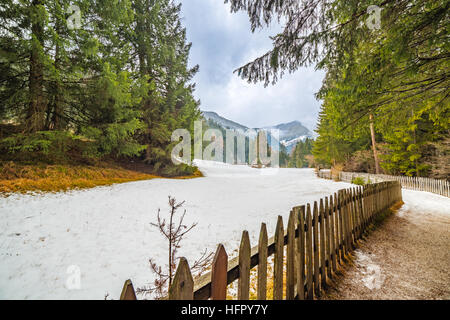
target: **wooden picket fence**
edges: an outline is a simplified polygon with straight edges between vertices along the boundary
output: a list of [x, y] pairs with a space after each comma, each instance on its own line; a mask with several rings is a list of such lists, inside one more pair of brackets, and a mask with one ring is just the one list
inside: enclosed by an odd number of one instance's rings
[[336, 180], [340, 177], [333, 177], [332, 174], [331, 170], [327, 169], [319, 169], [321, 170], [317, 171], [317, 176], [320, 178], [327, 179], [331, 180], [332, 179], [336, 179]]
[[450, 197], [450, 183], [448, 180], [440, 179], [435, 179], [420, 177], [394, 176], [390, 175], [347, 172], [340, 172], [338, 177], [332, 177], [330, 170], [321, 170], [317, 173], [319, 177], [327, 179], [337, 178], [342, 181], [347, 182], [352, 182], [354, 178], [358, 177], [363, 179], [367, 182], [375, 183], [385, 181], [396, 181], [400, 182], [403, 188], [413, 190], [431, 192], [443, 196]]
[[[257, 266], [257, 285], [256, 299], [267, 300], [267, 269], [268, 257], [274, 255], [273, 280], [273, 300], [312, 299], [319, 297], [326, 286], [328, 278], [332, 278], [338, 269], [347, 259], [350, 252], [356, 248], [357, 242], [374, 219], [390, 207], [402, 200], [401, 186], [399, 182], [391, 181], [340, 190], [332, 195], [310, 204], [295, 207], [291, 210], [286, 231], [284, 227], [283, 218], [279, 215], [274, 236], [268, 239], [266, 225], [262, 223], [257, 247], [251, 247], [248, 231], [243, 231], [238, 256], [230, 260], [223, 245], [218, 246], [210, 271], [194, 281], [187, 260], [181, 257], [167, 299], [172, 300], [224, 300], [227, 296], [227, 286], [237, 280], [237, 300], [246, 300], [250, 299], [250, 270]], [[126, 280], [121, 296], [121, 300], [135, 300], [136, 296], [131, 280]], [[284, 275], [286, 276], [285, 287], [283, 281]], [[286, 262], [286, 274], [283, 273]]]

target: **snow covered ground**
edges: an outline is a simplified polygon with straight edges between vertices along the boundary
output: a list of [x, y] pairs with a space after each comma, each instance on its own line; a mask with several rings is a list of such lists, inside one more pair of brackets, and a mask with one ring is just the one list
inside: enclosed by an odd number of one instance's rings
[[427, 192], [408, 190], [404, 189], [402, 195], [405, 203], [399, 211], [398, 214], [400, 217], [408, 211], [422, 212], [422, 217], [434, 216], [446, 218], [450, 217], [450, 198], [442, 196]]
[[[152, 283], [153, 275], [147, 262], [150, 257], [162, 264], [166, 262], [167, 249], [165, 240], [150, 223], [155, 221], [159, 207], [163, 216], [168, 210], [167, 200], [170, 195], [181, 201], [186, 200], [186, 225], [198, 221], [198, 225], [185, 239], [179, 253], [190, 261], [198, 258], [205, 248], [214, 251], [218, 243], [223, 243], [230, 255], [238, 248], [242, 230], [249, 230], [252, 246], [256, 245], [261, 222], [266, 222], [270, 236], [274, 232], [277, 214], [287, 219], [291, 207], [317, 200], [349, 185], [316, 178], [311, 169], [253, 169], [246, 166], [234, 166], [201, 161], [198, 165], [207, 177], [190, 180], [159, 179], [129, 183], [65, 193], [33, 195], [14, 195], [0, 200], [0, 299], [103, 299], [107, 293], [111, 299], [118, 299], [125, 280], [131, 278], [136, 288]], [[430, 209], [437, 205], [442, 210], [449, 207], [450, 200], [430, 194], [421, 197], [412, 196], [407, 199], [408, 206], [421, 205]], [[79, 270], [81, 276], [80, 289], [73, 289], [75, 276]]]

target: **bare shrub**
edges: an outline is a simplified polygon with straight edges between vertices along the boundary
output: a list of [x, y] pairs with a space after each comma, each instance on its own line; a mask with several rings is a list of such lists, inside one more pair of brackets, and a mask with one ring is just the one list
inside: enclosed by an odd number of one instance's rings
[[[153, 286], [148, 286], [136, 289], [136, 293], [147, 295], [152, 293], [156, 295], [156, 298], [161, 298], [167, 295], [168, 289], [171, 285], [176, 271], [177, 261], [180, 257], [177, 256], [178, 249], [181, 248], [181, 243], [185, 235], [198, 225], [195, 223], [189, 226], [188, 226], [183, 223], [186, 213], [186, 209], [177, 221], [175, 221], [176, 212], [184, 205], [185, 201], [177, 203], [175, 198], [169, 197], [168, 203], [170, 208], [168, 221], [160, 216], [160, 209], [158, 209], [157, 219], [157, 223], [151, 223], [152, 226], [156, 227], [168, 242], [168, 264], [164, 268], [156, 264], [153, 259], [149, 259], [150, 266], [152, 271], [156, 276]], [[208, 253], [206, 249], [199, 259], [194, 262], [191, 267], [191, 272], [198, 276], [204, 272], [210, 265], [213, 257], [213, 253]]]

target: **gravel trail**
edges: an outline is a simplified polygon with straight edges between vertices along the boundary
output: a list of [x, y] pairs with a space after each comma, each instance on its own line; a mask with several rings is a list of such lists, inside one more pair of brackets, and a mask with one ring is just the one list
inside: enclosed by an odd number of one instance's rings
[[332, 285], [321, 299], [399, 299], [403, 300], [416, 299], [424, 300], [445, 299], [450, 299], [450, 199], [429, 193], [423, 192], [404, 190], [403, 195], [404, 205], [394, 214], [388, 218], [364, 240], [360, 242], [359, 248], [352, 254], [354, 261], [343, 268], [343, 274], [335, 278]]

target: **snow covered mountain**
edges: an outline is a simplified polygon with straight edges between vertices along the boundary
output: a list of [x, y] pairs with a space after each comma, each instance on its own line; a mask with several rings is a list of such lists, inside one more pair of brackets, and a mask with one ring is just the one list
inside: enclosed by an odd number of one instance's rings
[[[313, 133], [300, 122], [298, 121], [292, 121], [292, 122], [280, 124], [272, 126], [261, 128], [252, 128], [257, 130], [260, 129], [276, 129], [280, 130], [280, 143], [284, 145], [289, 153], [295, 146], [298, 142], [313, 137]], [[219, 115], [215, 112], [203, 111], [203, 115], [206, 120], [211, 121], [220, 126], [226, 129], [230, 129], [246, 131], [251, 128], [230, 120], [223, 117]]]
[[222, 127], [226, 129], [237, 130], [247, 131], [249, 128], [245, 126], [220, 116], [215, 112], [202, 111], [203, 115], [203, 117], [207, 120], [213, 121], [214, 122]]
[[280, 141], [288, 150], [289, 153], [295, 146], [299, 141], [303, 141], [307, 138], [311, 138], [314, 136], [309, 129], [302, 125], [302, 123], [298, 121], [292, 121], [292, 122], [281, 124], [275, 126], [263, 128], [266, 129], [276, 129], [280, 130]]

